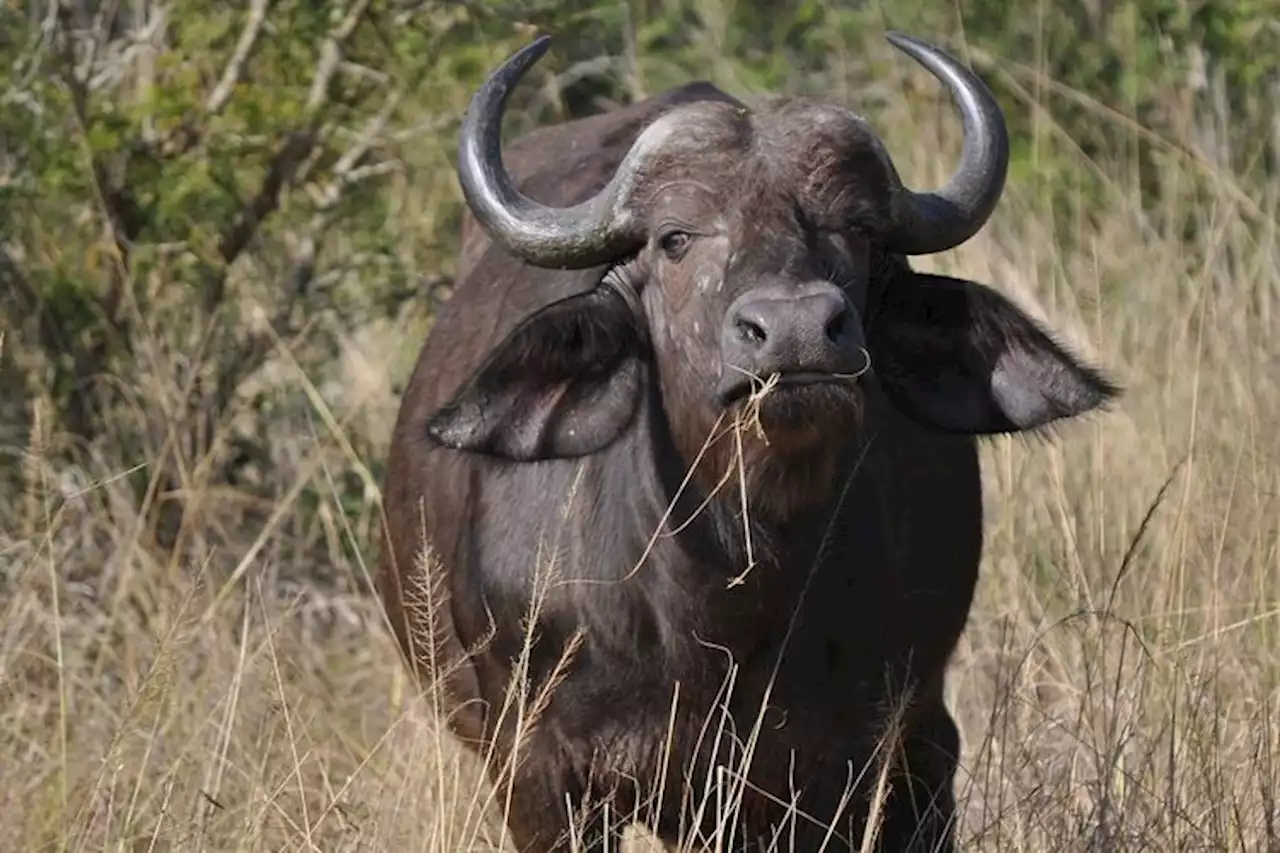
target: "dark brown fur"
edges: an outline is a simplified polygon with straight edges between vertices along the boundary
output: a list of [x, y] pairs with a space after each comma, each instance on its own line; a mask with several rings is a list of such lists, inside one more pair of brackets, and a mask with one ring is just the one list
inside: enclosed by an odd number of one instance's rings
[[[453, 731], [478, 751], [497, 742], [496, 773], [513, 744], [512, 721], [498, 716], [521, 649], [539, 558], [554, 552], [557, 572], [538, 613], [527, 690], [537, 693], [578, 631], [582, 642], [522, 750], [508, 827], [521, 850], [565, 850], [565, 795], [580, 805], [613, 794], [612, 816], [638, 814], [667, 842], [712, 822], [692, 820], [681, 791], [701, 796], [710, 766], [739, 765], [740, 749], [713, 748], [724, 721], [711, 715], [732, 663], [738, 668], [727, 704], [734, 737], [745, 743], [769, 693], [734, 837], [752, 842], [780, 833], [780, 849], [816, 850], [833, 823], [828, 850], [858, 846], [876, 770], [870, 763], [892, 707], [909, 692], [881, 836], [882, 849], [951, 849], [958, 732], [943, 701], [945, 668], [970, 611], [982, 545], [982, 505], [975, 435], [1026, 430], [1097, 407], [1116, 392], [995, 292], [972, 282], [918, 274], [878, 245], [889, 204], [887, 175], [865, 136], [840, 110], [809, 102], [770, 100], [751, 110], [701, 82], [614, 112], [537, 131], [506, 147], [505, 162], [524, 193], [549, 205], [575, 204], [603, 187], [641, 130], [663, 113], [680, 108], [690, 116], [641, 177], [635, 207], [648, 215], [651, 243], [616, 266], [569, 271], [534, 268], [498, 249], [468, 215], [457, 291], [439, 314], [406, 392], [393, 439], [385, 491], [388, 540], [382, 571], [382, 592], [399, 642], [424, 679], [442, 679]], [[703, 506], [710, 490], [739, 467], [739, 442], [731, 430], [710, 448], [689, 489], [679, 486], [719, 417], [723, 428], [744, 410], [718, 410], [709, 393], [719, 373], [718, 333], [729, 299], [758, 282], [814, 277], [839, 283], [860, 315], [874, 369], [855, 386], [782, 388], [762, 401], [759, 423], [739, 432], [751, 527], [744, 531], [739, 487], [733, 477]], [[663, 257], [657, 245], [666, 223], [706, 232], [679, 258]], [[671, 754], [661, 808], [649, 801], [668, 746]], [[674, 498], [675, 508], [641, 565], [637, 565]], [[586, 837], [596, 851], [607, 829], [597, 820]], [[439, 436], [476, 452], [442, 447]], [[795, 798], [801, 817], [779, 806]], [[680, 704], [668, 733], [676, 687]]]

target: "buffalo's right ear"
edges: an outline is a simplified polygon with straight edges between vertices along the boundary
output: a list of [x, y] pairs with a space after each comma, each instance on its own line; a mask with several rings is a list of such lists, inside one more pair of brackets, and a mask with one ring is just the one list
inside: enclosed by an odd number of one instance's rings
[[516, 327], [446, 405], [429, 418], [427, 432], [444, 446], [520, 461], [578, 457], [604, 449], [628, 427], [636, 412], [643, 385], [645, 340], [632, 309], [614, 289], [602, 286], [588, 293], [557, 302], [537, 312]]

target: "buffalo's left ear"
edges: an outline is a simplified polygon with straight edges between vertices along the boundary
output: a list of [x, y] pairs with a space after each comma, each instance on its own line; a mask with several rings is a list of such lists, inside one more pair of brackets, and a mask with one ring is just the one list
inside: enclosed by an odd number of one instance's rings
[[643, 336], [631, 308], [612, 288], [600, 287], [590, 292], [557, 302], [532, 315], [515, 328], [447, 404], [432, 415], [426, 428], [430, 436], [445, 446], [520, 461], [576, 457], [596, 452], [615, 440], [631, 423], [641, 395], [645, 365]]
[[1073, 358], [1028, 316], [994, 289], [961, 279], [914, 273], [900, 277], [881, 290], [868, 312], [868, 342], [875, 372], [893, 405], [914, 420], [943, 431], [972, 434], [1004, 433], [1029, 430], [1092, 410], [1116, 396], [1120, 390], [1094, 370]]

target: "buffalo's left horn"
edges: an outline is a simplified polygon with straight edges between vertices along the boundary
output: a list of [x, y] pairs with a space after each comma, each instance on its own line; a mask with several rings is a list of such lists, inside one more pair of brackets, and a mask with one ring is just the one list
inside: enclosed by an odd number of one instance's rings
[[928, 192], [917, 192], [901, 187], [897, 197], [889, 243], [893, 251], [909, 255], [929, 254], [948, 250], [966, 241], [978, 232], [990, 217], [1003, 190], [1009, 162], [1009, 142], [1003, 114], [991, 91], [979, 77], [942, 50], [905, 34], [890, 32], [885, 36], [889, 42], [921, 64], [949, 89], [962, 117], [964, 133], [961, 161], [947, 183], [939, 189]]
[[473, 97], [460, 127], [457, 174], [468, 205], [487, 232], [514, 254], [535, 265], [556, 268], [582, 268], [606, 262], [633, 248], [644, 236], [625, 206], [644, 145], [635, 145], [609, 183], [596, 196], [569, 208], [553, 208], [532, 200], [517, 190], [503, 164], [501, 150], [501, 123], [510, 94], [528, 70], [546, 53], [551, 37], [543, 35], [515, 53], [490, 75]]

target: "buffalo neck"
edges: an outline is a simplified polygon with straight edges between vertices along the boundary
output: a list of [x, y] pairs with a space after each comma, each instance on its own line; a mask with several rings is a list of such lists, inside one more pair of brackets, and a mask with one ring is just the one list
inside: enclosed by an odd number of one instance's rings
[[728, 583], [751, 569], [772, 573], [801, 561], [811, 562], [816, 558], [821, 539], [837, 513], [850, 477], [855, 475], [864, 441], [854, 439], [839, 457], [838, 472], [826, 497], [798, 511], [781, 515], [752, 511], [752, 498], [747, 498], [748, 511], [744, 513], [742, 493], [735, 481], [712, 492], [696, 478], [688, 475], [692, 461], [678, 450], [657, 401], [650, 396], [627, 435], [615, 446], [616, 464], [634, 474], [626, 478], [602, 477], [601, 488], [616, 490], [618, 503], [633, 507], [629, 533], [654, 555], [699, 565], [705, 582]]

